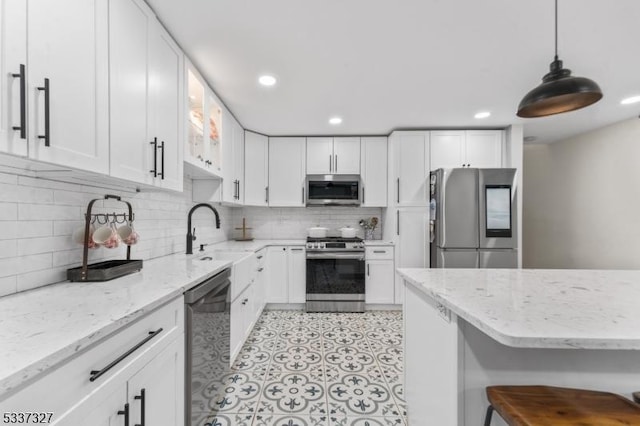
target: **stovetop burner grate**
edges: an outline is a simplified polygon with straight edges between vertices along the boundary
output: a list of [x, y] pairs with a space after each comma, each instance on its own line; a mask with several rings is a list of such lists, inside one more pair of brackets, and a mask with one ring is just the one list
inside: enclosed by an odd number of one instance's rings
[[363, 239], [358, 237], [351, 238], [333, 237], [327, 237], [317, 238], [307, 237], [307, 242], [353, 242], [357, 243], [363, 241]]

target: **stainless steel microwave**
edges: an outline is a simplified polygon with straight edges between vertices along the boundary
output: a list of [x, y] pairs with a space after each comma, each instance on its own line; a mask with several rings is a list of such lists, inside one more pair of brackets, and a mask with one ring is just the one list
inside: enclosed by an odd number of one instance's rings
[[306, 206], [360, 206], [360, 175], [307, 175], [306, 184]]

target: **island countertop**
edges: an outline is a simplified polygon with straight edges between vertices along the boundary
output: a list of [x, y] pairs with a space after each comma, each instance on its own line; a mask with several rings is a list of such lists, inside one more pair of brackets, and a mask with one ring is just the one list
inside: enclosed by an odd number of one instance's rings
[[585, 270], [499, 269], [415, 269], [407, 268], [397, 270], [407, 282], [492, 338], [507, 346], [529, 348], [626, 349], [640, 350], [640, 271]]

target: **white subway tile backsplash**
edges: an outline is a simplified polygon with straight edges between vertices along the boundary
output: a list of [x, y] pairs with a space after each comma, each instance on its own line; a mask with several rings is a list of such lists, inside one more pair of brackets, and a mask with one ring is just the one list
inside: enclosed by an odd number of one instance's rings
[[18, 204], [14, 203], [5, 203], [3, 198], [0, 198], [0, 221], [9, 220], [14, 220], [14, 221], [18, 219]]
[[[89, 200], [113, 193], [121, 196], [132, 204], [135, 215], [134, 226], [141, 235], [140, 243], [132, 247], [132, 258], [144, 260], [184, 251], [187, 213], [193, 205], [191, 197], [191, 180], [184, 180], [184, 193], [116, 191], [112, 188], [100, 188], [96, 186], [73, 184], [8, 173], [0, 169], [0, 296], [66, 280], [66, 269], [80, 265], [82, 261], [81, 246], [71, 241], [71, 234], [78, 228], [84, 226], [84, 216]], [[198, 229], [198, 244], [228, 240], [233, 224], [231, 208], [215, 206], [220, 213], [222, 221], [222, 229], [215, 229], [213, 212], [196, 212], [193, 223]], [[90, 263], [111, 259], [123, 259], [126, 255], [126, 245], [112, 250], [101, 248], [89, 251]], [[126, 207], [123, 203], [112, 200], [99, 200], [94, 205], [93, 213], [126, 212]]]
[[0, 297], [3, 296], [15, 293], [17, 290], [17, 276], [12, 276], [0, 278]]
[[67, 234], [63, 236], [37, 238], [25, 238], [18, 240], [18, 256], [52, 252], [59, 250], [71, 249], [77, 245], [75, 244]]
[[17, 252], [17, 240], [13, 239], [11, 240], [0, 240], [0, 259], [5, 258], [15, 257]]
[[[18, 204], [18, 217], [20, 221], [39, 220], [70, 220], [76, 218], [82, 218], [81, 208], [76, 206], [59, 206], [51, 204]], [[32, 200], [35, 202], [39, 202], [39, 200]]]

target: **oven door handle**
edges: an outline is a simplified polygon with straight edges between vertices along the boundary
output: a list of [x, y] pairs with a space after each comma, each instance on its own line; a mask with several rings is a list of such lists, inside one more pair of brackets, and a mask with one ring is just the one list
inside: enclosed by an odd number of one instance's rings
[[311, 253], [307, 252], [306, 257], [307, 260], [322, 259], [332, 259], [345, 260], [343, 259], [349, 260], [351, 259], [355, 260], [364, 261], [365, 257], [364, 253]]

